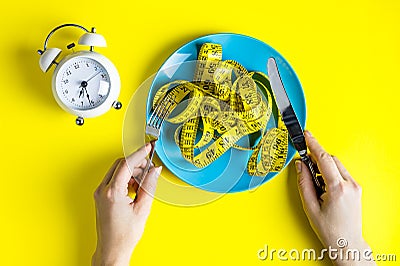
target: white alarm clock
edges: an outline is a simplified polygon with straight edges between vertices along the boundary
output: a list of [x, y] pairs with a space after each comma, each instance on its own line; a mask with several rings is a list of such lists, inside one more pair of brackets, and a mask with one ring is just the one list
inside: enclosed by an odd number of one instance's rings
[[[121, 103], [117, 100], [120, 92], [120, 78], [117, 70], [111, 61], [103, 55], [93, 51], [93, 47], [106, 47], [106, 42], [103, 36], [96, 33], [94, 27], [90, 32], [82, 26], [75, 24], [64, 24], [57, 27], [50, 32], [45, 41], [43, 50], [37, 50], [40, 55], [39, 65], [43, 72], [47, 72], [52, 65], [56, 65], [52, 79], [52, 88], [53, 94], [58, 104], [66, 111], [77, 116], [76, 125], [83, 125], [85, 118], [95, 117], [105, 113], [112, 107], [119, 110], [122, 106]], [[47, 43], [54, 32], [65, 27], [76, 27], [85, 31], [85, 34], [79, 39], [78, 44], [90, 46], [89, 50], [75, 52], [62, 58], [59, 62], [56, 62], [61, 53], [61, 49], [57, 48], [47, 48]], [[68, 49], [74, 48], [75, 44], [73, 43], [67, 46]]]

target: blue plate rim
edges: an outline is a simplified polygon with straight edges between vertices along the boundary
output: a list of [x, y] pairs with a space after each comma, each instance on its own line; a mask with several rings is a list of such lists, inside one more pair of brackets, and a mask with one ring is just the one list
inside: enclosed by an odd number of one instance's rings
[[[183, 44], [172, 52], [164, 61], [157, 71], [151, 84], [149, 92], [149, 96], [146, 101], [146, 117], [149, 117], [148, 109], [149, 104], [151, 105], [150, 93], [153, 88], [154, 82], [157, 78], [160, 72], [170, 60], [178, 51], [191, 44], [197, 42], [201, 41], [202, 39], [211, 38], [215, 36], [221, 37], [226, 36], [239, 36], [243, 38], [250, 39], [261, 44], [266, 46], [280, 56], [286, 62], [288, 67], [290, 71], [294, 73], [294, 77], [300, 86], [301, 89], [298, 91], [302, 93], [297, 97], [300, 97], [302, 106], [304, 106], [303, 119], [299, 119], [301, 125], [304, 131], [307, 121], [307, 115], [306, 100], [303, 87], [296, 73], [292, 67], [287, 59], [281, 55], [278, 51], [268, 44], [254, 37], [243, 34], [237, 33], [231, 33], [228, 32], [224, 33], [214, 33], [210, 34], [202, 35], [190, 41]], [[242, 192], [247, 191], [251, 189], [255, 189], [267, 182], [279, 174], [285, 169], [295, 156], [296, 151], [292, 154], [289, 155], [289, 153], [283, 168], [280, 172], [271, 172], [267, 174], [264, 178], [264, 180], [255, 187], [251, 187], [240, 189], [235, 188], [236, 185], [232, 186], [228, 191], [215, 190], [207, 188], [191, 183], [190, 180], [182, 179], [176, 172], [173, 168], [167, 167], [169, 171], [182, 181], [188, 184], [197, 188], [205, 190], [210, 192], [221, 193], [231, 193]], [[156, 152], [161, 161], [163, 160], [158, 153], [158, 150], [156, 146]], [[289, 139], [289, 145], [294, 146]]]

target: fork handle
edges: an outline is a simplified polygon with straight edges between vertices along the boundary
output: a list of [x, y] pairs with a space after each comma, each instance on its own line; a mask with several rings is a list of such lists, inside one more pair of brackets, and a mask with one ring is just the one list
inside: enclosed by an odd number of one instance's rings
[[150, 143], [152, 147], [151, 150], [149, 154], [149, 160], [148, 160], [144, 170], [141, 176], [140, 177], [138, 181], [137, 179], [138, 184], [141, 185], [146, 175], [148, 174], [150, 166], [151, 163], [154, 155], [155, 147], [155, 140], [153, 140], [148, 143]]

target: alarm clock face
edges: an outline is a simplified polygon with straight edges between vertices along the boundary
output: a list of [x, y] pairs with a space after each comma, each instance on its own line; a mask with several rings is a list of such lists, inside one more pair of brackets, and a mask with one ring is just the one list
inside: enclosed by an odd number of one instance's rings
[[58, 94], [66, 105], [73, 109], [91, 109], [103, 103], [108, 96], [110, 85], [109, 75], [103, 66], [93, 59], [82, 57], [71, 59], [63, 69], [62, 73], [59, 73], [61, 79], [58, 80], [59, 84], [56, 84], [58, 90]]
[[94, 52], [78, 52], [66, 57], [59, 63], [53, 76], [53, 93], [57, 101], [62, 108], [71, 113], [84, 117], [92, 117], [97, 116], [107, 111], [118, 97], [120, 88], [120, 82], [118, 73], [115, 67], [106, 57]]

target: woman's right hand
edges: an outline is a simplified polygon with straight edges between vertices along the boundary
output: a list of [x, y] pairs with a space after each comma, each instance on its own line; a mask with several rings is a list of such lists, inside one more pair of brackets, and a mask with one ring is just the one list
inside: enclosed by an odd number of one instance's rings
[[356, 249], [360, 251], [360, 260], [343, 257], [343, 260], [338, 259], [333, 262], [337, 265], [376, 265], [374, 261], [364, 258], [363, 252], [369, 252], [370, 248], [363, 238], [362, 233], [361, 198], [361, 187], [352, 177], [339, 160], [339, 159], [331, 155], [324, 150], [310, 132], [305, 131], [305, 136], [310, 152], [311, 157], [317, 164], [326, 184], [326, 192], [318, 199], [313, 183], [311, 174], [306, 165], [299, 160], [296, 163], [299, 190], [305, 212], [313, 229], [323, 244], [326, 248], [331, 247], [337, 249], [343, 248], [345, 250], [352, 249]]

